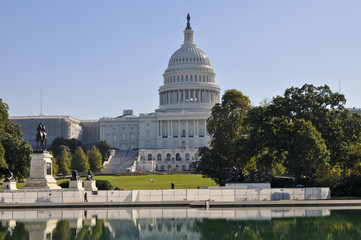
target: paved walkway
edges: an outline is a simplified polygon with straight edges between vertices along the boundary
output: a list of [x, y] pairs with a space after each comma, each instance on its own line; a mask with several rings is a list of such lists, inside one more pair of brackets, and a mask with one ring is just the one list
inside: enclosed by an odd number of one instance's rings
[[4, 203], [0, 204], [0, 208], [14, 209], [19, 208], [94, 208], [100, 208], [119, 207], [123, 208], [158, 207], [162, 208], [171, 207], [180, 207], [203, 208], [207, 207], [212, 208], [263, 208], [278, 207], [276, 208], [313, 207], [357, 207], [357, 206], [361, 207], [361, 200], [294, 200], [296, 201], [289, 200], [285, 201], [255, 201], [233, 202], [219, 202], [197, 201], [181, 201], [159, 202], [111, 202], [109, 203], [105, 202], [91, 203], [93, 202], [75, 203], [48, 203], [50, 202], [43, 203], [21, 204], [8, 204]]

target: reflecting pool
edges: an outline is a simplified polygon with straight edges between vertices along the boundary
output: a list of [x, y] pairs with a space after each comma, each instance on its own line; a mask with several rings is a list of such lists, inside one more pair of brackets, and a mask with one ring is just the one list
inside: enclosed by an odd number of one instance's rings
[[156, 208], [148, 209], [144, 208], [130, 209], [111, 208], [107, 209], [74, 209], [52, 210], [48, 209], [42, 210], [0, 210], [0, 239], [29, 239], [33, 240], [50, 239], [175, 239], [218, 239], [265, 239], [269, 240], [278, 239], [340, 239], [344, 240], [353, 239], [361, 239], [361, 209], [297, 208], [291, 209], [277, 209], [273, 208], [261, 209], [207, 209], [184, 208]]

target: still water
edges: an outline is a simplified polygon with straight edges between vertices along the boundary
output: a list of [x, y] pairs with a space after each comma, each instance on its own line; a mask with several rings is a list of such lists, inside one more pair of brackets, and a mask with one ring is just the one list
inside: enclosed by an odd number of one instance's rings
[[361, 209], [328, 209], [322, 208], [266, 209], [218, 209], [166, 208], [162, 209], [158, 208], [148, 209], [144, 208], [130, 209], [108, 208], [110, 209], [95, 209], [31, 210], [0, 210], [0, 239], [29, 239], [33, 240], [50, 239], [124, 239], [128, 240], [137, 239], [204, 239], [208, 240], [233, 239], [255, 239], [259, 240], [264, 239], [270, 240], [291, 239], [295, 240], [300, 239], [325, 239], [329, 240], [334, 239], [346, 240], [351, 239], [361, 239]]

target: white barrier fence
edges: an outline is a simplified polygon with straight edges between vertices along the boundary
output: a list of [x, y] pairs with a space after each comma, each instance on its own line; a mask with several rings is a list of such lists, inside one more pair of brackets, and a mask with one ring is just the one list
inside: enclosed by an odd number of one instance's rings
[[21, 191], [11, 192], [0, 192], [0, 207], [2, 203], [35, 203], [39, 202], [62, 203], [75, 203], [84, 202], [86, 197], [88, 202], [112, 202], [116, 203], [129, 202], [170, 202], [175, 201], [179, 202], [184, 201], [203, 201], [226, 202], [259, 201], [297, 200], [318, 199], [330, 199], [331, 196], [329, 188], [283, 188], [278, 189], [185, 189], [163, 190], [142, 190], [122, 191], [118, 190], [114, 191], [53, 191], [25, 192]]

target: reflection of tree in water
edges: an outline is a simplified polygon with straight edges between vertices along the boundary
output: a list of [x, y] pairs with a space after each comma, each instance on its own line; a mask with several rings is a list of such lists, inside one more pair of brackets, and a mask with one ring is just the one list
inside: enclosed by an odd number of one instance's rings
[[87, 240], [108, 240], [112, 239], [111, 233], [110, 232], [108, 228], [104, 226], [104, 220], [96, 220], [96, 224], [91, 227], [83, 226], [78, 232], [77, 229], [71, 228], [69, 228], [69, 222], [68, 220], [64, 220], [58, 222], [56, 227], [53, 232], [53, 239], [66, 240], [66, 239]]
[[312, 239], [319, 240], [324, 239], [333, 240], [340, 239], [344, 240], [361, 239], [361, 211], [348, 211], [332, 211], [331, 216], [325, 217], [292, 218], [276, 219], [260, 221], [213, 219], [205, 219], [195, 222], [195, 231], [199, 231], [202, 239], [231, 239], [268, 240], [291, 239], [295, 240]]

